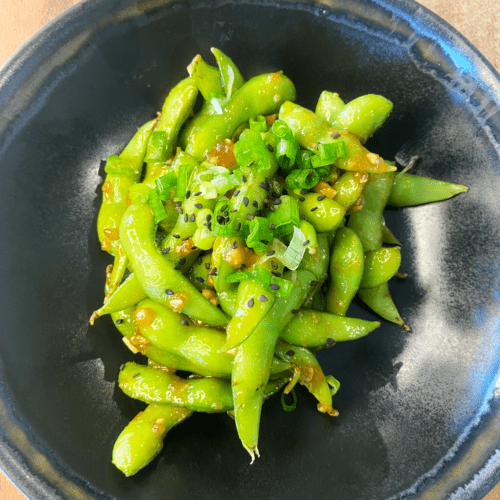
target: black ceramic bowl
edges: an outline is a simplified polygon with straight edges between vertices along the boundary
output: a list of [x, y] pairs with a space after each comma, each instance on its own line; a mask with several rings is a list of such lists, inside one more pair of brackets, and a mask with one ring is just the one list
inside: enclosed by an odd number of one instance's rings
[[[495, 392], [499, 368], [500, 256], [499, 75], [463, 37], [434, 15], [411, 0], [272, 1], [200, 0], [185, 1], [85, 0], [41, 31], [4, 66], [0, 74], [0, 395], [0, 465], [30, 498], [211, 499], [292, 499], [481, 498], [500, 478], [500, 404]], [[124, 426], [143, 406], [123, 396], [116, 385], [119, 366], [131, 356], [108, 318], [100, 318], [92, 328], [87, 320], [102, 301], [104, 269], [111, 259], [100, 250], [95, 228], [103, 173], [99, 162], [110, 154], [118, 153], [139, 125], [154, 116], [170, 86], [186, 75], [186, 66], [197, 52], [209, 59], [209, 47], [218, 46], [235, 60], [246, 77], [281, 68], [296, 84], [299, 103], [312, 108], [322, 90], [338, 91], [345, 101], [365, 93], [381, 93], [395, 103], [392, 115], [367, 146], [387, 158], [406, 162], [413, 154], [422, 157], [414, 172], [471, 186], [469, 192], [449, 201], [416, 208], [388, 211], [387, 221], [403, 244], [402, 270], [410, 274], [404, 283], [390, 283], [394, 300], [412, 329], [411, 334], [388, 322], [364, 339], [340, 345], [319, 355], [324, 368], [343, 384], [334, 401], [341, 415], [334, 419], [317, 412], [313, 398], [299, 389], [299, 407], [285, 414], [276, 398], [264, 404], [260, 441], [261, 458], [252, 465], [238, 440], [233, 423], [226, 415], [196, 415], [171, 432], [159, 459], [129, 480], [111, 465], [112, 444]], [[372, 319], [373, 315], [356, 304], [349, 314]]]

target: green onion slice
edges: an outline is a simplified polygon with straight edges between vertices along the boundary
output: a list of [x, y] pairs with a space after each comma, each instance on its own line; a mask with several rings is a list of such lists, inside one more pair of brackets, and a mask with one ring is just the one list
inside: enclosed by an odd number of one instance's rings
[[266, 170], [270, 169], [270, 161], [269, 152], [265, 145], [260, 133], [255, 130], [247, 129], [242, 132], [239, 139], [234, 146], [233, 151], [238, 165], [244, 169], [249, 169], [253, 171]]
[[291, 171], [287, 176], [285, 181], [288, 187], [295, 189], [310, 189], [316, 185], [320, 181], [320, 176], [316, 169], [296, 169]]
[[262, 115], [257, 115], [257, 116], [250, 118], [249, 123], [250, 129], [254, 130], [258, 132], [267, 132], [268, 128], [266, 117]]

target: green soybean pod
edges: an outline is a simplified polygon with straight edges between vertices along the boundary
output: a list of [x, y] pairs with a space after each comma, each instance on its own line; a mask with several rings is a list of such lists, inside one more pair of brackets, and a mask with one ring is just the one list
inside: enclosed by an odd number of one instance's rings
[[322, 413], [327, 413], [331, 416], [338, 416], [338, 411], [333, 409], [332, 404], [332, 392], [323, 371], [314, 354], [306, 348], [293, 345], [278, 339], [275, 350], [275, 355], [283, 360], [294, 364], [300, 368], [300, 376], [298, 382], [306, 387], [311, 394], [318, 400], [317, 409]]
[[347, 227], [342, 227], [337, 232], [332, 247], [329, 267], [330, 277], [330, 282], [326, 298], [326, 311], [341, 316], [345, 316], [350, 305], [359, 288], [363, 276], [364, 268], [364, 256], [362, 243], [356, 233], [351, 229]]
[[372, 94], [366, 94], [355, 99], [346, 104], [344, 108], [337, 114], [331, 124], [335, 128], [339, 130], [346, 130], [358, 136], [363, 144], [383, 124], [392, 110], [393, 106], [392, 102], [380, 95]]
[[406, 173], [398, 173], [395, 176], [391, 192], [388, 200], [388, 204], [398, 207], [403, 207], [423, 204], [448, 199], [456, 195], [467, 191], [468, 187], [443, 181]]
[[244, 80], [239, 70], [231, 58], [215, 47], [211, 47], [211, 51], [215, 57], [218, 64], [223, 87], [225, 92], [226, 98], [231, 98], [237, 90], [243, 86]]
[[168, 431], [191, 415], [193, 410], [162, 404], [150, 404], [129, 423], [119, 435], [113, 447], [112, 462], [116, 467], [128, 477], [135, 474], [147, 465], [159, 454], [163, 447], [163, 442]]
[[293, 83], [281, 73], [271, 73], [257, 76], [246, 82], [223, 107], [222, 114], [211, 115], [192, 135], [186, 146], [186, 152], [192, 155], [199, 161], [203, 160], [207, 152], [221, 140], [231, 138], [238, 127], [256, 115], [267, 115], [278, 111], [281, 104], [286, 101], [295, 99], [296, 93]]
[[364, 188], [369, 180], [369, 173], [364, 172], [345, 171], [333, 185], [333, 187], [336, 191], [336, 195], [333, 199], [347, 210], [351, 208], [362, 193]]
[[300, 215], [306, 218], [318, 233], [325, 233], [333, 231], [341, 224], [346, 212], [345, 208], [335, 201], [327, 197], [313, 193], [307, 193], [299, 199], [298, 203]]
[[224, 88], [223, 90], [221, 75], [219, 70], [213, 66], [210, 65], [203, 60], [202, 56], [197, 54], [187, 68], [190, 75], [206, 101], [210, 102], [211, 98], [217, 94], [223, 97]]
[[365, 253], [364, 270], [363, 275], [359, 287], [362, 288], [374, 288], [386, 282], [396, 274], [399, 268], [401, 261], [401, 253], [399, 247], [384, 247]]
[[280, 334], [280, 339], [291, 344], [303, 347], [310, 348], [319, 349], [332, 346], [337, 342], [343, 342], [357, 339], [365, 336], [376, 328], [380, 326], [380, 322], [368, 321], [356, 318], [350, 318], [329, 313], [310, 310], [306, 310], [302, 308], [295, 314], [293, 318], [285, 327]]
[[410, 328], [401, 317], [392, 299], [387, 282], [385, 282], [377, 287], [371, 288], [361, 289], [357, 292], [360, 299], [377, 314], [388, 321], [398, 324], [409, 332]]
[[323, 91], [320, 95], [315, 109], [315, 113], [321, 118], [330, 124], [332, 123], [338, 114], [345, 106], [344, 101], [340, 98], [339, 94], [327, 91]]

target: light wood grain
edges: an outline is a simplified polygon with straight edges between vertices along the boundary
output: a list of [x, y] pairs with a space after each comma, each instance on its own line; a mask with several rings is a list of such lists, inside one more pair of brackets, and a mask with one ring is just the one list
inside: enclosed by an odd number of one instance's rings
[[[448, 22], [464, 35], [491, 63], [500, 73], [500, 0], [421, 0], [420, 3], [434, 12]], [[75, 0], [0, 0], [0, 65], [18, 48], [35, 33], [52, 19], [79, 1]], [[0, 500], [26, 500], [25, 496], [0, 472]], [[488, 500], [500, 500], [500, 484], [484, 499]]]

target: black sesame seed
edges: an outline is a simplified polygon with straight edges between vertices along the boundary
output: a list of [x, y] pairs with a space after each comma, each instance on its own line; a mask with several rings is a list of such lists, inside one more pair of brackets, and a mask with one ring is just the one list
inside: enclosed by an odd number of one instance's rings
[[180, 207], [181, 206], [181, 202], [176, 201], [175, 204], [176, 207]]
[[188, 219], [188, 214], [185, 214], [184, 217], [184, 222], [187, 223]]
[[267, 144], [267, 147], [270, 152], [274, 152], [274, 149], [272, 145], [271, 144]]
[[309, 191], [306, 189], [301, 189], [300, 192], [300, 194], [304, 195], [305, 194]]
[[262, 189], [266, 191], [269, 191], [269, 186], [264, 182], [260, 182], [260, 184], [259, 184]]
[[234, 241], [232, 245], [232, 248], [235, 249], [239, 246], [238, 245], [237, 241]]
[[304, 241], [303, 245], [304, 247], [307, 246], [310, 242], [309, 238], [308, 240]]
[[173, 290], [169, 289], [166, 289], [165, 292], [167, 295], [174, 295], [174, 294]]
[[114, 322], [118, 325], [122, 324], [124, 320], [120, 318], [121, 319], [118, 319]]
[[249, 201], [248, 197], [244, 197], [243, 199], [243, 203], [245, 207], [248, 207]]
[[225, 212], [227, 210], [228, 206], [227, 204], [225, 205], [221, 208], [221, 212]]
[[198, 248], [196, 247], [198, 246], [194, 245], [190, 247], [191, 250], [195, 250]]
[[294, 356], [294, 354], [295, 354], [293, 350], [290, 350], [285, 353], [287, 356]]
[[186, 262], [186, 258], [182, 258], [179, 260], [179, 264], [181, 265], [184, 265]]
[[205, 280], [201, 277], [197, 277], [195, 278], [199, 283], [203, 283], [204, 281]]
[[170, 251], [170, 247], [166, 247], [166, 248], [162, 250], [162, 254], [164, 254], [164, 255], [168, 253]]
[[253, 307], [254, 303], [254, 301], [253, 297], [249, 299], [247, 303], [248, 308], [249, 307]]
[[264, 302], [268, 302], [268, 298], [267, 297], [263, 295], [259, 295], [258, 297], [259, 301]]
[[196, 218], [195, 214], [191, 214], [190, 219], [189, 217], [190, 222], [194, 222], [196, 219]]
[[327, 338], [326, 341], [327, 345], [331, 346], [335, 344], [335, 343], [334, 339], [330, 338]]
[[233, 196], [238, 196], [238, 195], [240, 192], [240, 190], [235, 190], [233, 194]]
[[247, 219], [249, 220], [253, 220], [255, 217], [253, 214], [247, 213]]
[[281, 273], [278, 271], [271, 271], [272, 274], [277, 277], [281, 277]]
[[332, 134], [331, 137], [335, 139], [340, 137], [341, 135], [340, 133], [336, 132]]
[[269, 251], [266, 255], [267, 256], [271, 256], [275, 254], [276, 253], [275, 250], [273, 250]]
[[270, 206], [269, 209], [269, 211], [274, 212], [275, 208], [272, 206]]
[[183, 319], [181, 320], [181, 324], [185, 326], [189, 326], [189, 324], [187, 320]]
[[314, 207], [310, 210], [312, 212], [318, 209], [318, 206], [316, 206]]
[[199, 196], [203, 193], [201, 191], [197, 191], [199, 192], [194, 193], [194, 196]]
[[190, 237], [188, 236], [189, 237], [185, 237], [180, 240], [185, 241], [189, 240]]
[[280, 288], [281, 287], [277, 284], [270, 284], [270, 288], [274, 290], [279, 290]]
[[305, 198], [301, 196], [297, 198], [300, 199], [298, 200], [302, 202], [305, 201]]
[[134, 378], [136, 377], [141, 373], [138, 372], [134, 373], [135, 374], [131, 377]]
[[191, 194], [191, 193], [188, 189], [185, 194], [185, 198], [188, 199], [190, 198]]
[[204, 206], [203, 205], [199, 203], [195, 203], [197, 204], [194, 204], [194, 207], [198, 209], [200, 209]]
[[279, 267], [277, 263], [275, 261], [271, 261], [271, 267], [275, 270], [277, 270]]
[[317, 280], [313, 280], [310, 282], [310, 286], [315, 286], [319, 283], [318, 282]]
[[177, 209], [178, 213], [182, 215], [183, 213], [183, 209], [179, 207]]
[[277, 205], [281, 204], [282, 201], [281, 198], [277, 198], [274, 202], [275, 205]]
[[255, 199], [253, 202], [252, 200], [252, 205], [256, 208], [258, 208], [258, 203]]
[[292, 312], [293, 314], [297, 314], [298, 312], [298, 310], [297, 309], [293, 309]]
[[230, 211], [230, 213], [234, 213], [237, 212], [237, 209], [234, 209]]
[[241, 223], [238, 223], [237, 227], [236, 228], [237, 231], [240, 231], [241, 227]]
[[181, 238], [180, 237], [180, 235], [178, 234], [173, 234], [172, 236], [177, 239]]
[[[241, 177], [241, 182], [244, 183], [248, 180], [246, 178], [243, 174]], [[249, 163], [248, 166], [250, 166], [254, 163], [253, 161]]]
[[205, 263], [205, 269], [208, 269], [206, 270], [210, 269], [211, 266], [210, 263], [206, 262], [208, 263]]
[[210, 221], [212, 217], [211, 213], [210, 215], [209, 213], [206, 217], [206, 221], [209, 222], [210, 222]]
[[325, 197], [326, 199], [326, 195], [321, 195], [317, 197], [317, 201], [322, 201]]
[[175, 264], [174, 266], [174, 270], [180, 270], [180, 266], [179, 264]]

